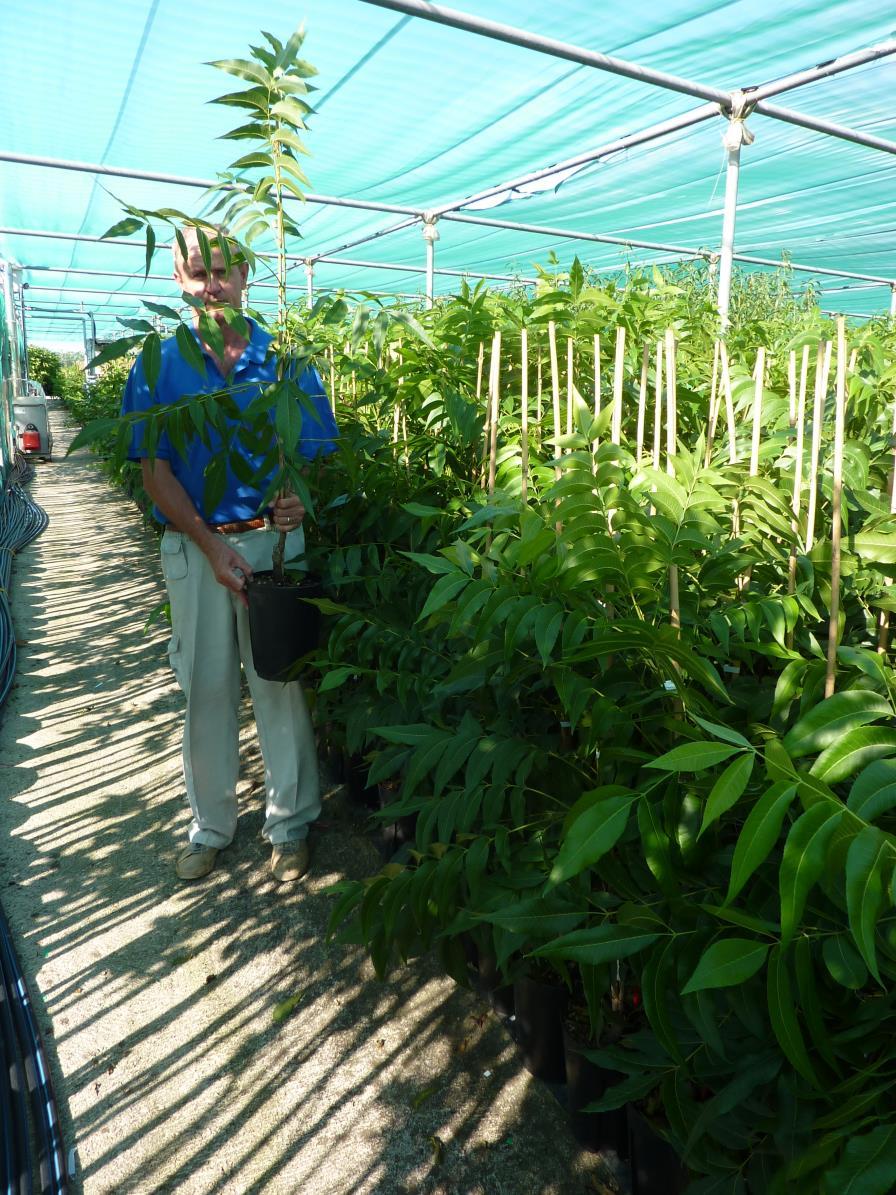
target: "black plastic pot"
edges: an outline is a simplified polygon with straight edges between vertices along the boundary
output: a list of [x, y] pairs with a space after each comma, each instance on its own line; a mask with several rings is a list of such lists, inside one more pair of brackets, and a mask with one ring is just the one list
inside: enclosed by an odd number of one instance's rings
[[689, 1181], [687, 1172], [673, 1147], [657, 1133], [639, 1110], [630, 1103], [627, 1108], [632, 1180], [632, 1195], [678, 1195], [686, 1189]]
[[559, 982], [544, 982], [523, 975], [514, 982], [517, 1038], [522, 1049], [526, 1068], [536, 1077], [552, 1083], [564, 1083], [566, 1078], [564, 1055], [562, 1023], [568, 999], [567, 989]]
[[[386, 855], [390, 856], [406, 843], [415, 843], [418, 814], [414, 813], [399, 817], [395, 822], [379, 822], [381, 848]], [[395, 788], [380, 783], [377, 787], [377, 808], [381, 810], [396, 802], [398, 794]]]
[[629, 1153], [628, 1128], [625, 1108], [596, 1113], [586, 1113], [581, 1110], [590, 1103], [602, 1098], [606, 1090], [626, 1078], [621, 1072], [605, 1069], [585, 1057], [584, 1052], [589, 1046], [574, 1036], [565, 1020], [563, 1026], [563, 1040], [570, 1126], [576, 1139], [584, 1148], [597, 1152], [612, 1150], [621, 1158], [627, 1158]]
[[489, 1001], [496, 1012], [503, 1016], [513, 1016], [515, 1011], [514, 992], [513, 984], [507, 984], [497, 966], [495, 954], [480, 947], [477, 952], [475, 986], [479, 993]]
[[247, 585], [249, 625], [254, 667], [259, 676], [264, 680], [282, 681], [294, 679], [290, 674], [297, 661], [317, 646], [320, 623], [320, 611], [304, 599], [323, 597], [322, 586], [316, 578], [309, 577], [296, 584], [274, 584], [272, 572], [256, 572]]

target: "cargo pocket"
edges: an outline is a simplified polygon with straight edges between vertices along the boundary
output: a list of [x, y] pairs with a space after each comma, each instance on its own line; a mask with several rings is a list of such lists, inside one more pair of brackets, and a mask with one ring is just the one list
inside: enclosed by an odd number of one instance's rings
[[170, 665], [181, 688], [184, 689], [184, 684], [182, 674], [182, 663], [181, 640], [179, 635], [173, 634], [169, 641], [167, 650]]
[[164, 577], [168, 583], [182, 579], [187, 575], [188, 567], [183, 535], [181, 533], [166, 531], [161, 539], [161, 564]]

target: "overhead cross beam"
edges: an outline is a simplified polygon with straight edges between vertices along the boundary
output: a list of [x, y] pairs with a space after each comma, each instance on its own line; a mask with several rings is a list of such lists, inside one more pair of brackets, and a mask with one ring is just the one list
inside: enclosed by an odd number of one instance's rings
[[[735, 103], [730, 92], [554, 39], [531, 33], [516, 27], [477, 17], [424, 0], [361, 0], [374, 6], [396, 11], [540, 52], [562, 59], [719, 104], [728, 113]], [[887, 152], [896, 153], [896, 143], [864, 134], [850, 128], [767, 103], [760, 94], [754, 105], [755, 111], [779, 120]], [[868, 61], [896, 52], [896, 38], [870, 50], [872, 57], [861, 60]], [[815, 77], [839, 73], [835, 70], [827, 70]], [[840, 70], [849, 69], [857, 63], [851, 62]], [[776, 94], [774, 89], [763, 94]]]

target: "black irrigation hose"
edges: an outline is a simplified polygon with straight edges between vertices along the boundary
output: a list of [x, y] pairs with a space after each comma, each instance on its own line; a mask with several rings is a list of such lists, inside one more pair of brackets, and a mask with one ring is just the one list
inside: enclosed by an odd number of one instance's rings
[[[0, 1080], [0, 1114], [4, 1119], [0, 1134], [4, 1158], [2, 1169], [7, 1195], [31, 1195], [33, 1187], [32, 1127], [40, 1156], [40, 1188], [43, 1195], [64, 1195], [67, 1190], [60, 1130], [47, 1060], [22, 972], [16, 956], [6, 918], [0, 906], [0, 1060], [3, 1070]], [[28, 496], [21, 485], [31, 477], [31, 467], [19, 456], [4, 491], [0, 492], [0, 705], [6, 699], [15, 673], [16, 649], [9, 598], [12, 555], [47, 527], [49, 518]], [[28, 1096], [31, 1104], [32, 1125], [28, 1116]]]
[[32, 540], [47, 527], [49, 520], [45, 512], [32, 501], [20, 484], [31, 477], [34, 468], [19, 455], [10, 476], [10, 482], [0, 496], [0, 706], [5, 701], [13, 682], [16, 665], [16, 646], [9, 598], [13, 554]]
[[14, 949], [7, 921], [0, 907], [0, 963], [3, 973], [3, 985], [6, 993], [11, 993], [11, 1006], [22, 1056], [24, 1073], [31, 1102], [34, 1129], [39, 1148], [40, 1166], [40, 1189], [43, 1195], [64, 1195], [67, 1190], [61, 1137], [56, 1106], [52, 1090], [48, 1063], [25, 983]]
[[0, 1040], [2, 1044], [3, 1074], [0, 1078], [0, 1087], [3, 1091], [2, 1100], [4, 1115], [8, 1112], [9, 1120], [4, 1123], [4, 1148], [8, 1150], [4, 1169], [7, 1195], [31, 1195], [32, 1189], [31, 1175], [32, 1171], [31, 1150], [24, 1075], [18, 1051], [5, 969], [0, 968]]

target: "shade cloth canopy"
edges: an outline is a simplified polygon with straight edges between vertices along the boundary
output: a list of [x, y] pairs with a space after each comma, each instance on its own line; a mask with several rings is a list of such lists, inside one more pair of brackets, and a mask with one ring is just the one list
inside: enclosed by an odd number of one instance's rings
[[[702, 100], [356, 0], [306, 0], [300, 9], [277, 1], [133, 0], [112, 8], [99, 0], [15, 2], [0, 7], [0, 37], [7, 53], [0, 84], [0, 151], [210, 180], [237, 155], [233, 143], [217, 140], [235, 114], [206, 102], [229, 88], [228, 79], [203, 62], [242, 55], [263, 28], [285, 39], [300, 17], [308, 27], [304, 53], [319, 69], [308, 166], [313, 192], [425, 210], [449, 204], [687, 112]], [[471, 209], [479, 217], [671, 245], [682, 254], [439, 220], [436, 268], [529, 278], [553, 249], [565, 267], [574, 256], [609, 273], [627, 264], [672, 261], [688, 250], [718, 250], [725, 186], [724, 115], [536, 184], [532, 192]], [[470, 13], [729, 91], [768, 81], [892, 38], [896, 18], [886, 0], [837, 0], [822, 7], [807, 0], [738, 0], [722, 5], [704, 0], [671, 0], [662, 6], [559, 0], [548, 6], [528, 0], [467, 0]], [[895, 156], [754, 113], [747, 121], [756, 141], [742, 150], [736, 252], [888, 278], [896, 277]], [[114, 314], [134, 314], [141, 296], [175, 295], [168, 255], [161, 253], [144, 284], [141, 248], [43, 238], [0, 232], [0, 255], [25, 265], [30, 335], [81, 338], [80, 324], [50, 318], [84, 305], [108, 329]], [[198, 213], [202, 192], [196, 188], [0, 161], [0, 222], [3, 228], [98, 236], [121, 217], [117, 197], [142, 206], [174, 206]], [[792, 109], [896, 141], [896, 57], [887, 57], [775, 97]], [[418, 219], [410, 227], [342, 252], [343, 258], [410, 267], [408, 272], [317, 262], [314, 287], [421, 294], [426, 250]], [[401, 221], [400, 215], [308, 203], [299, 217], [305, 236], [290, 251], [317, 257]], [[892, 295], [888, 285], [820, 276], [829, 309], [853, 313], [887, 312]], [[455, 291], [459, 277], [439, 274], [435, 293]], [[297, 296], [306, 288], [299, 263], [293, 272]]]

